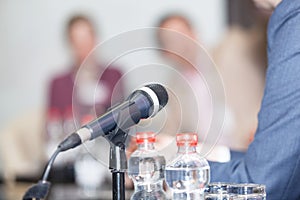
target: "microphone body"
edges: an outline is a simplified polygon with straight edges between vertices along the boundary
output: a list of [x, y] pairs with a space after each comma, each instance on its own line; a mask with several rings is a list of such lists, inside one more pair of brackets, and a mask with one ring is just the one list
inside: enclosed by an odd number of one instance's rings
[[161, 108], [165, 106], [168, 100], [168, 95], [165, 88], [158, 84], [149, 84], [135, 91], [130, 95], [126, 101], [111, 108], [110, 110], [100, 117], [89, 123], [85, 125], [65, 139], [61, 144], [60, 142], [59, 148], [63, 151], [73, 148], [89, 140], [92, 140], [100, 136], [104, 136], [108, 134], [117, 128], [122, 128], [120, 129], [125, 130], [138, 123], [141, 119], [145, 119], [149, 117], [153, 117]]

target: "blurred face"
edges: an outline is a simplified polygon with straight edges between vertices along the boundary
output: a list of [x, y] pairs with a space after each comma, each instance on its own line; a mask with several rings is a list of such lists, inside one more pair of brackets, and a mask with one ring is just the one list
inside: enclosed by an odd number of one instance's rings
[[[195, 50], [194, 52], [195, 45], [193, 41], [193, 40], [197, 39], [196, 38], [195, 34], [191, 28], [185, 23], [182, 20], [174, 18], [175, 19], [170, 19], [164, 23], [162, 24], [161, 28], [168, 29], [172, 31], [161, 31], [159, 34], [160, 39], [162, 47], [168, 50], [169, 51], [173, 51], [177, 53], [175, 54], [170, 52], [166, 52], [165, 55], [174, 61], [178, 63], [182, 64], [186, 62], [185, 59], [190, 59], [194, 60], [195, 54]], [[172, 32], [175, 31], [177, 32]], [[178, 32], [180, 33], [175, 33]]]
[[268, 10], [271, 10], [275, 8], [282, 0], [253, 0], [257, 7], [260, 8]]
[[82, 63], [83, 61], [94, 47], [96, 41], [95, 37], [94, 32], [91, 26], [88, 22], [82, 20], [77, 22], [73, 24], [69, 31], [69, 35], [72, 49], [74, 54], [76, 58], [79, 63]]

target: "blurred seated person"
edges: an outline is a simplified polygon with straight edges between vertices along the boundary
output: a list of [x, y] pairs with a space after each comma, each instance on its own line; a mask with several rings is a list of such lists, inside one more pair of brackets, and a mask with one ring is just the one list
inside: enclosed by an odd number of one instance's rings
[[[170, 94], [169, 102], [167, 106], [167, 119], [166, 124], [162, 131], [167, 133], [175, 137], [175, 133], [186, 132], [195, 132], [199, 134], [200, 148], [200, 153], [212, 160], [217, 160], [221, 162], [227, 162], [230, 158], [229, 149], [225, 146], [230, 146], [232, 137], [231, 139], [229, 135], [233, 127], [230, 109], [225, 106], [224, 96], [222, 99], [222, 92], [216, 90], [216, 95], [212, 100], [211, 89], [217, 87], [212, 80], [215, 78], [213, 72], [215, 67], [198, 41], [196, 33], [189, 19], [180, 14], [175, 13], [167, 15], [160, 20], [157, 27], [160, 28], [157, 35], [159, 43], [162, 49], [162, 55], [174, 70], [170, 75], [170, 79], [168, 87]], [[215, 123], [222, 125], [225, 113], [226, 113], [223, 129], [217, 130]]]
[[213, 58], [219, 69], [222, 76], [224, 85], [226, 92], [226, 101], [233, 111], [236, 127], [233, 131], [234, 138], [237, 142], [233, 144], [232, 148], [236, 150], [246, 150], [253, 137], [257, 127], [258, 121], [257, 116], [260, 108], [265, 82], [265, 72], [267, 64], [266, 46], [267, 42], [266, 36], [267, 22], [269, 18], [269, 13], [258, 9], [254, 4], [252, 0], [238, 1], [240, 0], [228, 0], [227, 4], [228, 20], [228, 27], [220, 43], [214, 49], [213, 54]]
[[[123, 96], [123, 89], [120, 81], [122, 74], [118, 69], [113, 66], [105, 66], [104, 62], [98, 61], [100, 57], [91, 51], [97, 46], [96, 31], [91, 20], [85, 16], [81, 15], [76, 15], [71, 18], [67, 25], [67, 35], [73, 56], [73, 60], [68, 71], [56, 77], [51, 81], [49, 95], [47, 125], [47, 133], [48, 151], [47, 149], [48, 158], [52, 154], [58, 143], [81, 125], [104, 113], [111, 106], [112, 101], [117, 102], [121, 101]], [[64, 164], [62, 165], [63, 173], [56, 172], [51, 174], [59, 179], [58, 181], [74, 181], [73, 167], [73, 163], [76, 156], [76, 152], [65, 152], [74, 156], [61, 156]]]

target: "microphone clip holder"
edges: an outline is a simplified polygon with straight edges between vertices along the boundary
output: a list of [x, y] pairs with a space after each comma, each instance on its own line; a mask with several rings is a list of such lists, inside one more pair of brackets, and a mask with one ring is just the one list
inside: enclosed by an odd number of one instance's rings
[[[110, 145], [109, 166], [110, 171], [111, 169], [112, 177], [112, 192], [113, 200], [125, 200], [125, 173], [127, 169], [126, 144], [126, 140], [128, 135], [129, 129], [123, 127], [131, 127], [127, 124], [137, 124], [140, 118], [140, 113], [137, 107], [133, 104], [131, 107], [131, 110], [127, 109], [122, 110], [119, 114], [117, 118], [117, 126], [115, 129], [105, 136], [104, 136]], [[129, 116], [134, 116], [133, 118]]]
[[107, 136], [106, 138], [110, 144], [110, 151], [109, 168], [114, 170], [121, 171], [126, 171], [127, 169], [127, 161], [125, 149], [126, 145], [125, 145], [128, 134], [128, 131], [124, 131], [120, 129], [117, 130]]

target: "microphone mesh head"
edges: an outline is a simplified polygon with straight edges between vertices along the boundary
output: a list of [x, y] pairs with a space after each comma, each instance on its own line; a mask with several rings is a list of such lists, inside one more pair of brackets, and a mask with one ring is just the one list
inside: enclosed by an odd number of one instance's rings
[[158, 84], [149, 84], [144, 87], [146, 87], [150, 88], [156, 95], [159, 101], [160, 108], [162, 108], [167, 104], [168, 100], [168, 94], [166, 90], [162, 85]]

